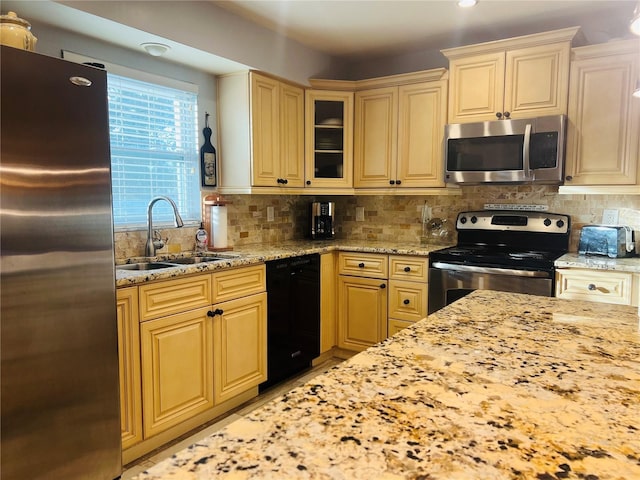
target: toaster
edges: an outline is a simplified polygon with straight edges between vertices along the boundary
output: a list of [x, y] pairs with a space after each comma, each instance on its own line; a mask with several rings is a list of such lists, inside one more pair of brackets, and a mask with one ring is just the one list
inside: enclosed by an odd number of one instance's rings
[[579, 254], [595, 255], [601, 255], [613, 258], [629, 257], [635, 255], [634, 232], [629, 226], [592, 225], [586, 225], [581, 230], [578, 251]]

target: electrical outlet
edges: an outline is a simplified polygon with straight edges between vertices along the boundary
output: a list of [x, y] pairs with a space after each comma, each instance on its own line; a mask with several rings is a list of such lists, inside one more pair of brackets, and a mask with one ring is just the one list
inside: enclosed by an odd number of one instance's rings
[[604, 209], [602, 219], [602, 224], [607, 225], [617, 225], [618, 223], [619, 211], [614, 209]]
[[365, 207], [356, 207], [356, 221], [365, 221], [364, 208]]
[[269, 222], [273, 222], [274, 220], [274, 207], [272, 206], [268, 206], [267, 209], [267, 221]]

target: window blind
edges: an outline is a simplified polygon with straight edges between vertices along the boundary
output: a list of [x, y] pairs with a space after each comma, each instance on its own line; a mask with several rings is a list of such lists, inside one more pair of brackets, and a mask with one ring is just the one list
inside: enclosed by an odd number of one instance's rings
[[[200, 217], [199, 196], [199, 178], [197, 120], [197, 94], [108, 73], [108, 95], [112, 174], [113, 207], [115, 227], [133, 227], [146, 224], [147, 207], [150, 200], [157, 195], [169, 196], [175, 201], [184, 220], [198, 222]], [[154, 208], [154, 224], [173, 223], [173, 212], [167, 202], [158, 202]]]

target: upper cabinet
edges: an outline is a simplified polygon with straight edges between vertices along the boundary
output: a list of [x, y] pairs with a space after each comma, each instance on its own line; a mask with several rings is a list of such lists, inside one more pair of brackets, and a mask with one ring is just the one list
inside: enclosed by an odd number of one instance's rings
[[574, 186], [588, 186], [616, 185], [617, 193], [638, 193], [637, 187], [624, 191], [620, 191], [621, 186], [640, 185], [639, 157], [640, 147], [640, 99], [631, 97], [640, 74], [640, 40], [629, 40], [577, 48], [572, 51], [571, 80], [570, 85], [565, 180], [565, 191]]
[[307, 187], [353, 188], [353, 91], [307, 90], [305, 99], [306, 121], [305, 183]]
[[443, 54], [449, 59], [449, 88], [448, 123], [462, 123], [497, 120], [507, 118], [524, 118], [567, 113], [567, 106], [571, 41], [580, 28], [574, 27], [550, 32], [443, 50]]
[[257, 193], [256, 187], [274, 187], [270, 191], [286, 188], [304, 186], [304, 89], [300, 86], [252, 71], [218, 77], [218, 118], [220, 169], [219, 191], [231, 193]]
[[373, 188], [399, 188], [444, 187], [442, 163], [442, 137], [446, 120], [447, 85], [445, 68], [358, 82], [358, 90], [355, 95], [354, 174], [354, 187], [358, 189]]

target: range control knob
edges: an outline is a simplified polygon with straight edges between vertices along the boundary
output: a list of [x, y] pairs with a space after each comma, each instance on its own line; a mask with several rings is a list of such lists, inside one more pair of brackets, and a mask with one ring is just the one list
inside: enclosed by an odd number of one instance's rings
[[545, 218], [545, 220], [543, 222], [545, 226], [549, 227], [551, 224], [552, 223], [550, 219], [549, 218]]
[[557, 220], [556, 225], [559, 229], [560, 228], [564, 227], [565, 224], [563, 220]]
[[461, 224], [466, 224], [467, 220], [468, 219], [464, 216], [461, 216], [459, 220]]
[[477, 222], [478, 220], [476, 216], [472, 216], [471, 219], [470, 218], [472, 224], [478, 223]]

